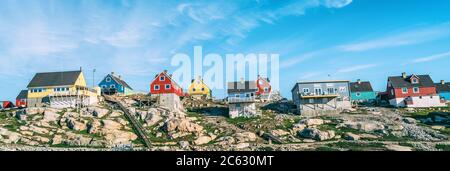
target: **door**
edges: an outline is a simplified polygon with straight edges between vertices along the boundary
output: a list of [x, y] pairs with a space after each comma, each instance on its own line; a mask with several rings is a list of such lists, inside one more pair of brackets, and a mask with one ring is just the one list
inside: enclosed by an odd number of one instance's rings
[[315, 95], [322, 95], [322, 89], [320, 88], [315, 88]]

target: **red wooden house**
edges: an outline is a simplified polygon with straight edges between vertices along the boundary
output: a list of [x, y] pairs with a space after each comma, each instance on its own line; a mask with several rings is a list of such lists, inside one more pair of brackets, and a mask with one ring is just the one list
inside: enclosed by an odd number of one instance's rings
[[154, 80], [151, 82], [150, 87], [150, 93], [153, 94], [171, 94], [171, 93], [175, 94], [179, 96], [184, 96], [183, 90], [172, 78], [167, 72], [167, 70], [166, 70], [155, 76]]
[[24, 108], [27, 107], [27, 100], [28, 90], [22, 90], [16, 98], [16, 106], [20, 108]]
[[402, 76], [397, 76], [389, 77], [388, 80], [387, 91], [389, 102], [392, 106], [399, 107], [433, 107], [446, 106], [440, 99], [433, 81], [429, 75], [414, 75], [416, 74], [408, 75], [402, 72]]
[[14, 104], [12, 102], [8, 101], [0, 101], [0, 105], [1, 103], [0, 109], [7, 109], [15, 107], [14, 106]]
[[266, 95], [267, 95], [271, 92], [271, 88], [270, 81], [268, 78], [264, 78], [260, 76], [259, 75], [256, 83], [258, 89], [256, 93], [257, 96]]

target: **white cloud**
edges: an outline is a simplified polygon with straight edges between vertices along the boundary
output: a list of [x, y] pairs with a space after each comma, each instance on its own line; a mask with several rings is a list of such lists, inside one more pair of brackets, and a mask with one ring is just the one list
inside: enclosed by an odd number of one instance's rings
[[341, 8], [346, 6], [350, 4], [354, 0], [324, 0], [324, 3], [326, 7], [331, 8]]
[[358, 71], [367, 69], [372, 68], [378, 66], [377, 64], [365, 64], [363, 65], [359, 65], [351, 66], [339, 69], [338, 70], [337, 72], [340, 73], [345, 73]]
[[450, 57], [450, 52], [445, 52], [447, 53], [442, 53], [429, 56], [418, 58], [413, 60], [412, 63], [419, 63], [428, 62], [440, 59], [447, 57]]
[[350, 52], [358, 52], [377, 49], [388, 48], [402, 46], [418, 44], [435, 40], [445, 37], [450, 35], [450, 24], [446, 23], [441, 25], [417, 29], [404, 32], [376, 39], [360, 42], [352, 44], [343, 45], [338, 47], [340, 50]]

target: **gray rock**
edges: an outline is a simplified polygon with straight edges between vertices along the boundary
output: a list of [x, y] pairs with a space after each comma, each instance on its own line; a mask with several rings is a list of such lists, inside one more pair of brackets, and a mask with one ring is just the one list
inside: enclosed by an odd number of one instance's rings
[[298, 133], [299, 137], [303, 138], [312, 139], [319, 141], [322, 141], [332, 139], [335, 135], [334, 131], [321, 131], [315, 128], [305, 128], [305, 129], [301, 131]]

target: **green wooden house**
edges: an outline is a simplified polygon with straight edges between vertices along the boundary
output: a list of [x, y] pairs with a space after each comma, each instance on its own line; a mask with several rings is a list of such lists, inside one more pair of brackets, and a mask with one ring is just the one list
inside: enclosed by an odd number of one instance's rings
[[357, 82], [351, 82], [350, 85], [351, 98], [352, 102], [374, 102], [376, 99], [377, 94], [373, 89], [370, 82], [368, 81], [362, 81], [358, 79]]

